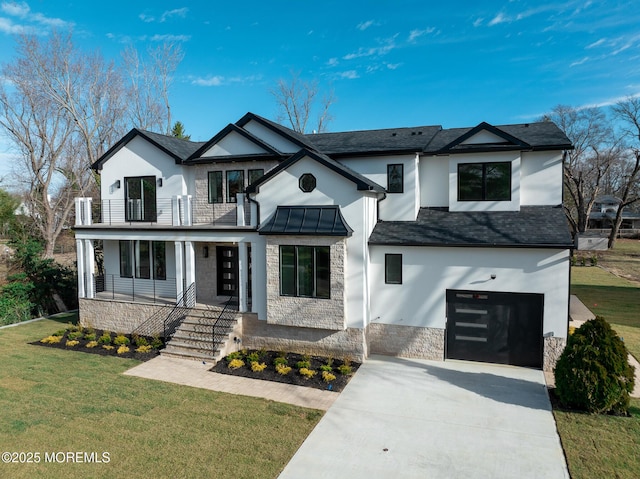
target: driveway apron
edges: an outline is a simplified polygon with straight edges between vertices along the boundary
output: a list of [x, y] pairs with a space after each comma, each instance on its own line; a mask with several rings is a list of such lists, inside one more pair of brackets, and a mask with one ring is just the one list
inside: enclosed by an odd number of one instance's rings
[[365, 362], [280, 475], [280, 479], [347, 478], [351, 479], [392, 478], [537, 478], [569, 478], [563, 452], [553, 418], [542, 371], [530, 369], [473, 362], [453, 361], [439, 362], [423, 360], [374, 356]]

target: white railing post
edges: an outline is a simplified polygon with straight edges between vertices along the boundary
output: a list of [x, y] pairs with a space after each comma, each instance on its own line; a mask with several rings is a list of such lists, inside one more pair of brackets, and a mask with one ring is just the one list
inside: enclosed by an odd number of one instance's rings
[[92, 202], [93, 198], [89, 197], [85, 198], [84, 199], [84, 225], [91, 225], [92, 223]]
[[258, 207], [257, 203], [251, 201], [249, 202], [250, 208], [250, 226], [254, 227], [257, 226], [258, 212]]
[[236, 196], [236, 226], [245, 226], [245, 193], [237, 193]]
[[192, 195], [182, 195], [182, 204], [184, 209], [183, 224], [185, 226], [192, 226], [193, 222], [192, 209]]
[[173, 196], [171, 201], [172, 205], [172, 225], [175, 226], [179, 226], [180, 224], [180, 209], [181, 197], [179, 196]]

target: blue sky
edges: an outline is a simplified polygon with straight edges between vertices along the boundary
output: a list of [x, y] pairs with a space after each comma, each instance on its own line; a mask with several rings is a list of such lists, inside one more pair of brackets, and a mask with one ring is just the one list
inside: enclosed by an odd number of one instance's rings
[[181, 43], [185, 56], [176, 73], [171, 97], [174, 118], [182, 121], [194, 140], [205, 140], [249, 111], [275, 120], [277, 107], [269, 92], [280, 78], [288, 78], [290, 71], [298, 71], [303, 79], [317, 79], [323, 90], [333, 89], [336, 99], [330, 131], [438, 124], [448, 127], [474, 126], [482, 121], [499, 124], [533, 121], [559, 103], [575, 106], [604, 105], [640, 92], [640, 3], [636, 0], [606, 1], [456, 1], [439, 2], [415, 1], [240, 1], [113, 1], [107, 2], [31, 0], [27, 2], [0, 1], [0, 62], [12, 59], [15, 35], [22, 32], [46, 35], [54, 28], [73, 27], [77, 44], [90, 49], [99, 48], [106, 57], [118, 59], [120, 51], [130, 42], [142, 50], [148, 45], [167, 40]]

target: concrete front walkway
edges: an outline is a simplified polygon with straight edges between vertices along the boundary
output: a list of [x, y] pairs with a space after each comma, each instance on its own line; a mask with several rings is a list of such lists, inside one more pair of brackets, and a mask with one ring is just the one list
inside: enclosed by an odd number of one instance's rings
[[280, 479], [319, 478], [341, 479], [400, 478], [493, 478], [569, 478], [563, 452], [556, 429], [542, 371], [490, 364], [454, 361], [441, 362], [374, 356], [365, 362], [280, 475]]
[[123, 374], [134, 376], [228, 393], [262, 398], [314, 409], [327, 410], [338, 397], [339, 393], [311, 388], [257, 380], [210, 372], [213, 364], [189, 360], [159, 356], [127, 371]]

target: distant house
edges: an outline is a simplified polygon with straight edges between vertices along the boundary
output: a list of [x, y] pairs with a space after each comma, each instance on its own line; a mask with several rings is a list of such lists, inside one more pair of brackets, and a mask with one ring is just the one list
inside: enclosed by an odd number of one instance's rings
[[[610, 229], [615, 221], [616, 216], [621, 200], [615, 196], [609, 195], [604, 195], [596, 198], [592, 210], [589, 216], [589, 229]], [[626, 208], [622, 213], [622, 219], [621, 230], [640, 230], [640, 212]]]
[[[127, 332], [140, 328], [152, 317], [168, 316], [166, 302], [186, 307], [182, 317], [203, 316], [191, 326], [180, 325], [166, 352], [187, 355], [191, 336], [192, 357], [212, 356], [203, 345], [222, 303], [232, 296], [238, 322], [228, 340], [247, 346], [363, 359], [372, 353], [422, 358], [475, 360], [551, 369], [567, 340], [571, 237], [562, 208], [562, 153], [572, 147], [565, 134], [550, 122], [495, 126], [484, 122], [474, 127], [447, 129], [434, 126], [302, 135], [250, 112], [204, 142], [192, 142], [133, 129], [92, 166], [101, 174], [100, 221], [94, 223], [91, 198], [77, 198], [76, 227], [81, 322], [95, 327]], [[105, 275], [96, 275], [93, 257], [96, 244], [103, 247]]]

